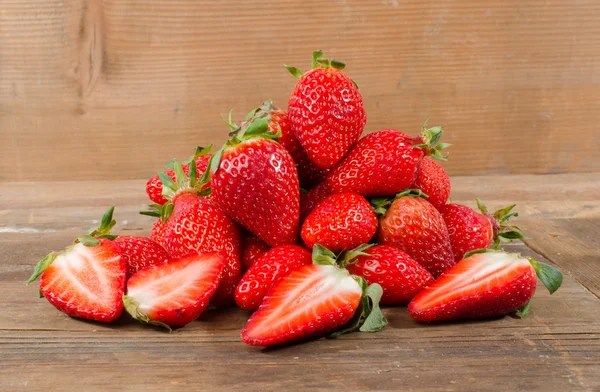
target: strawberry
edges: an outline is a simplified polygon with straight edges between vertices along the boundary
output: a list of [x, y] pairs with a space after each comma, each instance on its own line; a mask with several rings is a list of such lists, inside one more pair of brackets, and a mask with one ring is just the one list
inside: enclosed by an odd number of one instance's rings
[[[189, 165], [192, 160], [195, 161], [197, 172], [202, 173], [206, 170], [210, 156], [209, 152], [212, 146], [206, 147], [208, 148], [197, 147], [195, 154], [191, 158], [184, 162], [183, 171], [187, 176], [189, 169]], [[150, 200], [160, 205], [164, 205], [168, 200], [162, 195], [162, 182], [157, 174], [155, 176], [149, 179], [146, 185], [146, 192]], [[173, 181], [175, 181], [175, 173], [172, 169], [165, 172]], [[170, 161], [167, 167], [172, 168], [172, 163]]]
[[300, 196], [300, 216], [303, 221], [306, 218], [318, 204], [326, 198], [332, 193], [328, 186], [327, 182], [325, 181], [306, 192], [302, 192]]
[[184, 326], [198, 317], [206, 308], [211, 297], [217, 289], [223, 271], [226, 264], [223, 254], [213, 252], [194, 254], [171, 260], [167, 263], [150, 267], [135, 274], [127, 281], [127, 295], [123, 296], [123, 303], [128, 313], [141, 322], [164, 327], [168, 329]]
[[268, 131], [268, 122], [263, 118], [253, 118], [231, 133], [231, 138], [211, 159], [209, 168], [201, 180], [202, 184], [211, 181], [214, 201], [222, 210], [248, 230], [272, 247], [297, 243], [299, 224], [299, 187], [297, 169], [290, 154], [278, 143], [270, 139], [277, 137]]
[[126, 275], [126, 265], [117, 247], [111, 240], [112, 236], [103, 233], [109, 231], [115, 224], [111, 213], [110, 220], [106, 213], [98, 230], [92, 230], [90, 234], [77, 237], [73, 245], [68, 247], [63, 252], [52, 252], [39, 262], [27, 284], [31, 283], [41, 276], [40, 281], [40, 293], [54, 306], [59, 310], [71, 316], [103, 322], [111, 322], [119, 317], [123, 308], [121, 300], [124, 290]]
[[440, 152], [450, 144], [438, 143], [442, 134], [442, 127], [435, 127], [428, 129], [424, 123], [421, 135], [413, 138], [400, 131], [388, 129], [369, 134], [362, 138], [347, 155], [328, 175], [326, 180], [332, 193], [352, 192], [357, 193], [365, 197], [389, 196], [405, 190], [415, 182], [420, 164], [424, 156], [429, 155], [438, 159], [447, 159]]
[[271, 287], [284, 276], [291, 271], [304, 265], [308, 265], [312, 263], [312, 257], [309, 251], [297, 245], [285, 245], [280, 247], [274, 248], [267, 252], [249, 268], [236, 288], [235, 299], [238, 306], [243, 309], [250, 310], [256, 310]]
[[349, 274], [347, 270], [339, 267], [332, 258], [332, 254], [317, 245], [313, 254], [314, 264], [303, 266], [292, 271], [273, 285], [257, 311], [253, 314], [241, 333], [242, 342], [257, 346], [268, 346], [284, 344], [326, 335], [330, 333], [334, 336], [357, 330], [367, 332], [373, 332], [382, 329], [387, 322], [381, 313], [378, 303], [381, 296], [381, 287], [377, 285], [367, 286], [364, 279]]
[[127, 278], [139, 271], [153, 265], [162, 264], [169, 260], [169, 254], [160, 245], [148, 238], [139, 236], [119, 236], [113, 241], [119, 250], [125, 262], [127, 270]]
[[523, 237], [518, 227], [505, 225], [510, 218], [518, 216], [517, 212], [511, 212], [515, 205], [512, 205], [497, 211], [493, 214], [489, 214], [487, 208], [484, 203], [477, 199], [477, 204], [481, 212], [480, 214], [467, 206], [456, 204], [447, 204], [442, 211], [442, 215], [447, 226], [451, 244], [456, 262], [460, 261], [466, 253], [476, 249], [487, 248], [491, 246], [498, 247], [499, 242], [509, 242], [515, 239]]
[[484, 249], [474, 252], [451, 268], [412, 300], [408, 307], [410, 316], [416, 321], [425, 322], [492, 317], [499, 316], [516, 311], [523, 317], [528, 313], [530, 300], [536, 289], [536, 274], [552, 294], [561, 286], [563, 276], [559, 271], [550, 266], [519, 255]]
[[289, 119], [294, 133], [310, 159], [318, 168], [329, 169], [339, 162], [351, 147], [356, 143], [363, 131], [367, 120], [362, 98], [357, 86], [351, 79], [342, 72], [346, 64], [334, 59], [330, 61], [323, 58], [321, 51], [315, 51], [313, 55], [312, 69], [304, 73], [293, 67], [285, 66], [291, 74], [299, 79], [290, 97], [288, 104]]
[[162, 219], [157, 219], [154, 224], [152, 228], [150, 233], [149, 238], [164, 248], [165, 245], [164, 238], [166, 230], [168, 227], [167, 225], [163, 223]]
[[291, 129], [287, 111], [278, 110], [273, 106], [271, 101], [265, 101], [261, 106], [249, 114], [252, 118], [265, 118], [269, 123], [268, 128], [269, 132], [276, 134], [280, 133], [278, 141], [289, 153], [295, 162], [298, 172], [299, 181], [302, 188], [309, 189], [313, 187], [324, 180], [329, 170], [322, 170], [315, 166], [310, 159]]
[[368, 201], [359, 195], [351, 193], [342, 193], [329, 196], [315, 207], [308, 217], [304, 221], [301, 232], [301, 236], [306, 245], [311, 248], [318, 243], [334, 252], [340, 252], [346, 249], [351, 249], [371, 240], [377, 229], [377, 218]]
[[417, 177], [412, 188], [421, 190], [424, 193], [428, 195], [427, 201], [431, 203], [436, 208], [441, 211], [449, 198], [451, 187], [450, 180], [444, 169], [438, 164], [438, 163], [426, 156], [421, 162], [417, 175]]
[[265, 243], [253, 234], [246, 234], [243, 239], [242, 253], [241, 258], [242, 267], [247, 270], [271, 248]]
[[380, 303], [386, 305], [401, 305], [406, 304], [425, 287], [433, 283], [434, 279], [430, 273], [406, 253], [399, 249], [388, 245], [364, 245], [347, 253], [344, 264], [350, 273], [361, 276], [370, 284], [377, 283], [383, 288], [383, 294]]
[[372, 203], [380, 217], [377, 236], [379, 244], [394, 246], [404, 251], [429, 271], [434, 277], [438, 277], [455, 263], [446, 224], [437, 209], [421, 196], [422, 191], [408, 190], [397, 195], [395, 199], [373, 199]]
[[197, 180], [197, 173], [193, 165], [190, 171], [189, 180], [185, 175], [179, 162], [175, 161], [173, 166], [177, 176], [175, 184], [165, 173], [160, 173], [160, 177], [163, 184], [163, 195], [170, 201], [161, 208], [162, 218], [166, 227], [164, 234], [165, 250], [173, 257], [181, 257], [192, 253], [221, 252], [225, 255], [226, 264], [220, 285], [212, 299], [212, 303], [219, 308], [234, 304], [234, 290], [241, 277], [241, 243], [239, 227], [224, 212], [217, 207], [206, 197], [199, 195], [204, 192], [203, 187]]

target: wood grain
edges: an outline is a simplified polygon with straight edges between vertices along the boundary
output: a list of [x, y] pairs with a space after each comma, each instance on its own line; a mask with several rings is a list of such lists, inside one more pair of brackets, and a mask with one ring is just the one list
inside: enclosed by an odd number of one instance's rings
[[451, 174], [587, 172], [600, 170], [600, 160], [595, 159], [600, 143], [597, 125], [600, 119], [600, 4], [596, 1], [452, 1], [428, 2], [387, 0], [381, 1], [227, 1], [51, 0], [0, 0], [0, 180], [126, 179], [147, 177], [162, 168], [167, 159], [187, 157], [197, 144], [224, 143], [226, 130], [219, 117], [234, 107], [239, 116], [269, 97], [283, 108], [295, 81], [280, 67], [283, 62], [307, 69], [311, 51], [318, 48], [348, 63], [348, 73], [360, 84], [368, 114], [367, 131], [391, 127], [415, 134], [425, 118], [448, 125], [445, 140], [454, 144], [447, 167]]

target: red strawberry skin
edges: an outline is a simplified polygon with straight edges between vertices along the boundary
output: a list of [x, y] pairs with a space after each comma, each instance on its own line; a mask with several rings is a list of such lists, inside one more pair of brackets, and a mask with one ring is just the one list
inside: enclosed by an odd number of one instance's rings
[[388, 210], [379, 220], [378, 239], [379, 244], [394, 246], [404, 251], [429, 271], [435, 279], [455, 264], [447, 228], [441, 214], [426, 200], [420, 197], [403, 196], [395, 199]]
[[422, 190], [428, 196], [427, 200], [435, 207], [441, 211], [449, 198], [451, 187], [450, 180], [444, 169], [437, 163], [429, 157], [425, 157], [421, 163], [413, 188]]
[[[157, 204], [163, 205], [168, 201], [162, 194], [162, 183], [158, 175], [156, 175], [149, 179], [146, 185], [146, 192], [150, 200]], [[210, 155], [202, 155], [195, 159], [197, 170], [199, 175], [205, 171], [207, 167]], [[175, 180], [175, 173], [172, 169], [165, 172], [174, 182]], [[184, 165], [182, 168], [185, 174], [187, 175], [189, 171], [189, 165]]]
[[312, 263], [312, 257], [310, 252], [300, 246], [294, 245], [285, 245], [270, 250], [266, 253], [255, 263], [250, 268], [245, 274], [236, 289], [235, 296], [236, 303], [240, 308], [248, 310], [256, 310], [271, 287], [288, 273], [293, 270]]
[[164, 239], [168, 226], [162, 222], [163, 221], [159, 218], [154, 224], [151, 230], [149, 237], [150, 239], [158, 244], [164, 248], [165, 248], [165, 239]]
[[314, 208], [328, 196], [332, 194], [332, 191], [330, 190], [327, 182], [323, 180], [323, 182], [311, 189], [310, 191], [302, 193], [300, 196], [300, 214], [302, 221], [311, 213]]
[[126, 267], [117, 247], [110, 241], [103, 238], [97, 246], [87, 247], [79, 243], [68, 249], [57, 257], [41, 276], [40, 285], [40, 291], [49, 302], [58, 309], [71, 316], [108, 323], [118, 318], [121, 314], [123, 309], [122, 298], [124, 290], [126, 277]]
[[448, 229], [448, 232], [456, 263], [464, 258], [465, 253], [478, 249], [488, 248], [494, 242], [494, 225], [495, 221], [493, 218], [477, 212], [467, 206], [456, 204], [448, 204], [443, 208], [442, 215]]
[[328, 185], [332, 193], [352, 192], [357, 193], [365, 197], [386, 196], [393, 195], [410, 187], [416, 179], [419, 166], [424, 156], [424, 150], [412, 147], [421, 141], [416, 138], [411, 138], [402, 132], [395, 130], [388, 129], [369, 134], [362, 138], [348, 154], [328, 175], [327, 179]]
[[247, 229], [272, 247], [297, 243], [299, 227], [299, 186], [297, 170], [292, 158], [286, 150], [279, 143], [263, 138], [251, 138], [224, 150], [219, 168], [211, 178], [214, 200], [221, 209]]
[[311, 248], [317, 243], [321, 245], [335, 253], [354, 248], [370, 241], [377, 229], [377, 218], [368, 201], [361, 196], [353, 193], [342, 193], [329, 196], [317, 206], [305, 220], [302, 227], [301, 236], [306, 245]]
[[291, 129], [288, 117], [287, 111], [277, 110], [270, 111], [269, 131], [276, 134], [281, 129], [281, 135], [278, 140], [281, 145], [287, 150], [293, 159], [297, 167], [300, 186], [305, 189], [309, 189], [322, 182], [326, 177], [329, 170], [324, 170], [320, 169], [314, 165]]
[[383, 295], [379, 304], [388, 305], [403, 305], [408, 303], [424, 288], [433, 283], [434, 279], [429, 272], [407, 254], [400, 249], [385, 245], [378, 245], [363, 251], [369, 255], [360, 255], [355, 259], [356, 263], [348, 265], [347, 268], [351, 274], [362, 276], [370, 284], [378, 283], [383, 289]]
[[253, 234], [245, 234], [243, 241], [243, 249], [241, 259], [243, 269], [247, 270], [259, 259], [266, 253], [271, 249], [265, 242], [261, 240]]
[[359, 284], [349, 275], [347, 271], [330, 265], [316, 265], [312, 264], [295, 269], [278, 282], [274, 284], [257, 311], [253, 314], [241, 333], [242, 341], [247, 344], [257, 346], [268, 346], [288, 343], [299, 340], [303, 340], [321, 336], [338, 329], [350, 321], [357, 309], [361, 299], [362, 290]]
[[408, 308], [410, 316], [416, 321], [425, 322], [491, 317], [503, 315], [513, 311], [526, 304], [534, 294], [536, 286], [536, 272], [527, 259], [514, 254], [498, 253], [483, 253], [473, 255], [461, 261], [441, 276], [431, 285], [426, 288], [411, 301]]
[[135, 236], [119, 236], [113, 241], [119, 250], [126, 265], [128, 278], [132, 275], [141, 270], [149, 267], [153, 265], [162, 264], [168, 261], [170, 257], [163, 247], [150, 239], [145, 237]]
[[321, 169], [329, 169], [337, 164], [360, 137], [366, 124], [367, 118], [363, 103], [362, 96], [350, 78], [340, 71], [333, 68], [317, 68], [306, 72], [297, 83], [288, 102], [288, 110], [290, 122], [294, 133], [313, 163]]
[[206, 308], [210, 299], [217, 289], [225, 264], [225, 259], [222, 253], [209, 253], [195, 254], [171, 260], [167, 264], [156, 265], [143, 270], [132, 276], [127, 283], [127, 297], [136, 304], [138, 310], [145, 314], [153, 321], [161, 322], [171, 327], [180, 327], [196, 319]]
[[226, 258], [226, 264], [221, 282], [217, 291], [211, 300], [216, 307], [224, 307], [233, 305], [235, 288], [241, 277], [241, 243], [239, 227], [222, 211], [204, 198], [188, 193], [184, 193], [173, 198], [174, 208], [173, 213], [166, 223], [168, 227], [165, 233], [165, 248], [172, 257], [181, 257], [192, 253], [213, 252], [222, 252]]

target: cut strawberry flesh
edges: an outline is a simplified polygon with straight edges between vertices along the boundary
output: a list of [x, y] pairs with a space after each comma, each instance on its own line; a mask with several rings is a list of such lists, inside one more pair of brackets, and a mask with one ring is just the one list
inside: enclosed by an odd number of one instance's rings
[[247, 344], [263, 346], [285, 343], [295, 340], [312, 337], [334, 331], [349, 321], [358, 307], [362, 294], [362, 290], [359, 284], [351, 277], [347, 271], [333, 266], [325, 265], [308, 265], [293, 271], [273, 286], [257, 311], [251, 318], [242, 332], [242, 340]]
[[203, 253], [174, 259], [165, 264], [153, 266], [143, 270], [132, 276], [127, 284], [127, 299], [136, 305], [137, 311], [147, 316], [150, 320], [160, 322], [172, 327], [183, 326], [196, 318], [202, 313], [218, 286], [225, 264], [225, 257], [219, 253]]
[[109, 322], [119, 317], [122, 311], [122, 298], [125, 282], [125, 264], [118, 250], [110, 241], [102, 240], [101, 245], [88, 247], [80, 243], [60, 254], [56, 258], [41, 276], [40, 289], [45, 298], [57, 308], [72, 316], [105, 322]]

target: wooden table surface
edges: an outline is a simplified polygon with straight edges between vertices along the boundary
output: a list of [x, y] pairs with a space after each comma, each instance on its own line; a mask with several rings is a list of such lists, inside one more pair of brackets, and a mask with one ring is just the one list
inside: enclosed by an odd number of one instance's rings
[[147, 234], [152, 220], [136, 213], [145, 205], [144, 181], [37, 182], [0, 183], [0, 391], [24, 390], [129, 390], [133, 391], [198, 390], [367, 390], [540, 390], [549, 391], [600, 390], [600, 173], [533, 176], [454, 177], [453, 201], [473, 205], [475, 195], [485, 200], [492, 209], [518, 202], [519, 224], [525, 231], [525, 242], [506, 247], [557, 266], [566, 274], [562, 288], [552, 296], [540, 287], [533, 301], [530, 315], [524, 320], [506, 317], [491, 320], [418, 326], [408, 316], [405, 308], [385, 308], [390, 324], [377, 334], [353, 333], [334, 340], [323, 339], [290, 347], [264, 350], [241, 344], [238, 334], [249, 314], [238, 309], [205, 313], [200, 319], [170, 334], [144, 326], [125, 316], [110, 326], [68, 318], [37, 296], [37, 286], [24, 286], [36, 262], [51, 250], [61, 249], [85, 228], [95, 226], [106, 206], [116, 205], [117, 228], [123, 234]]

